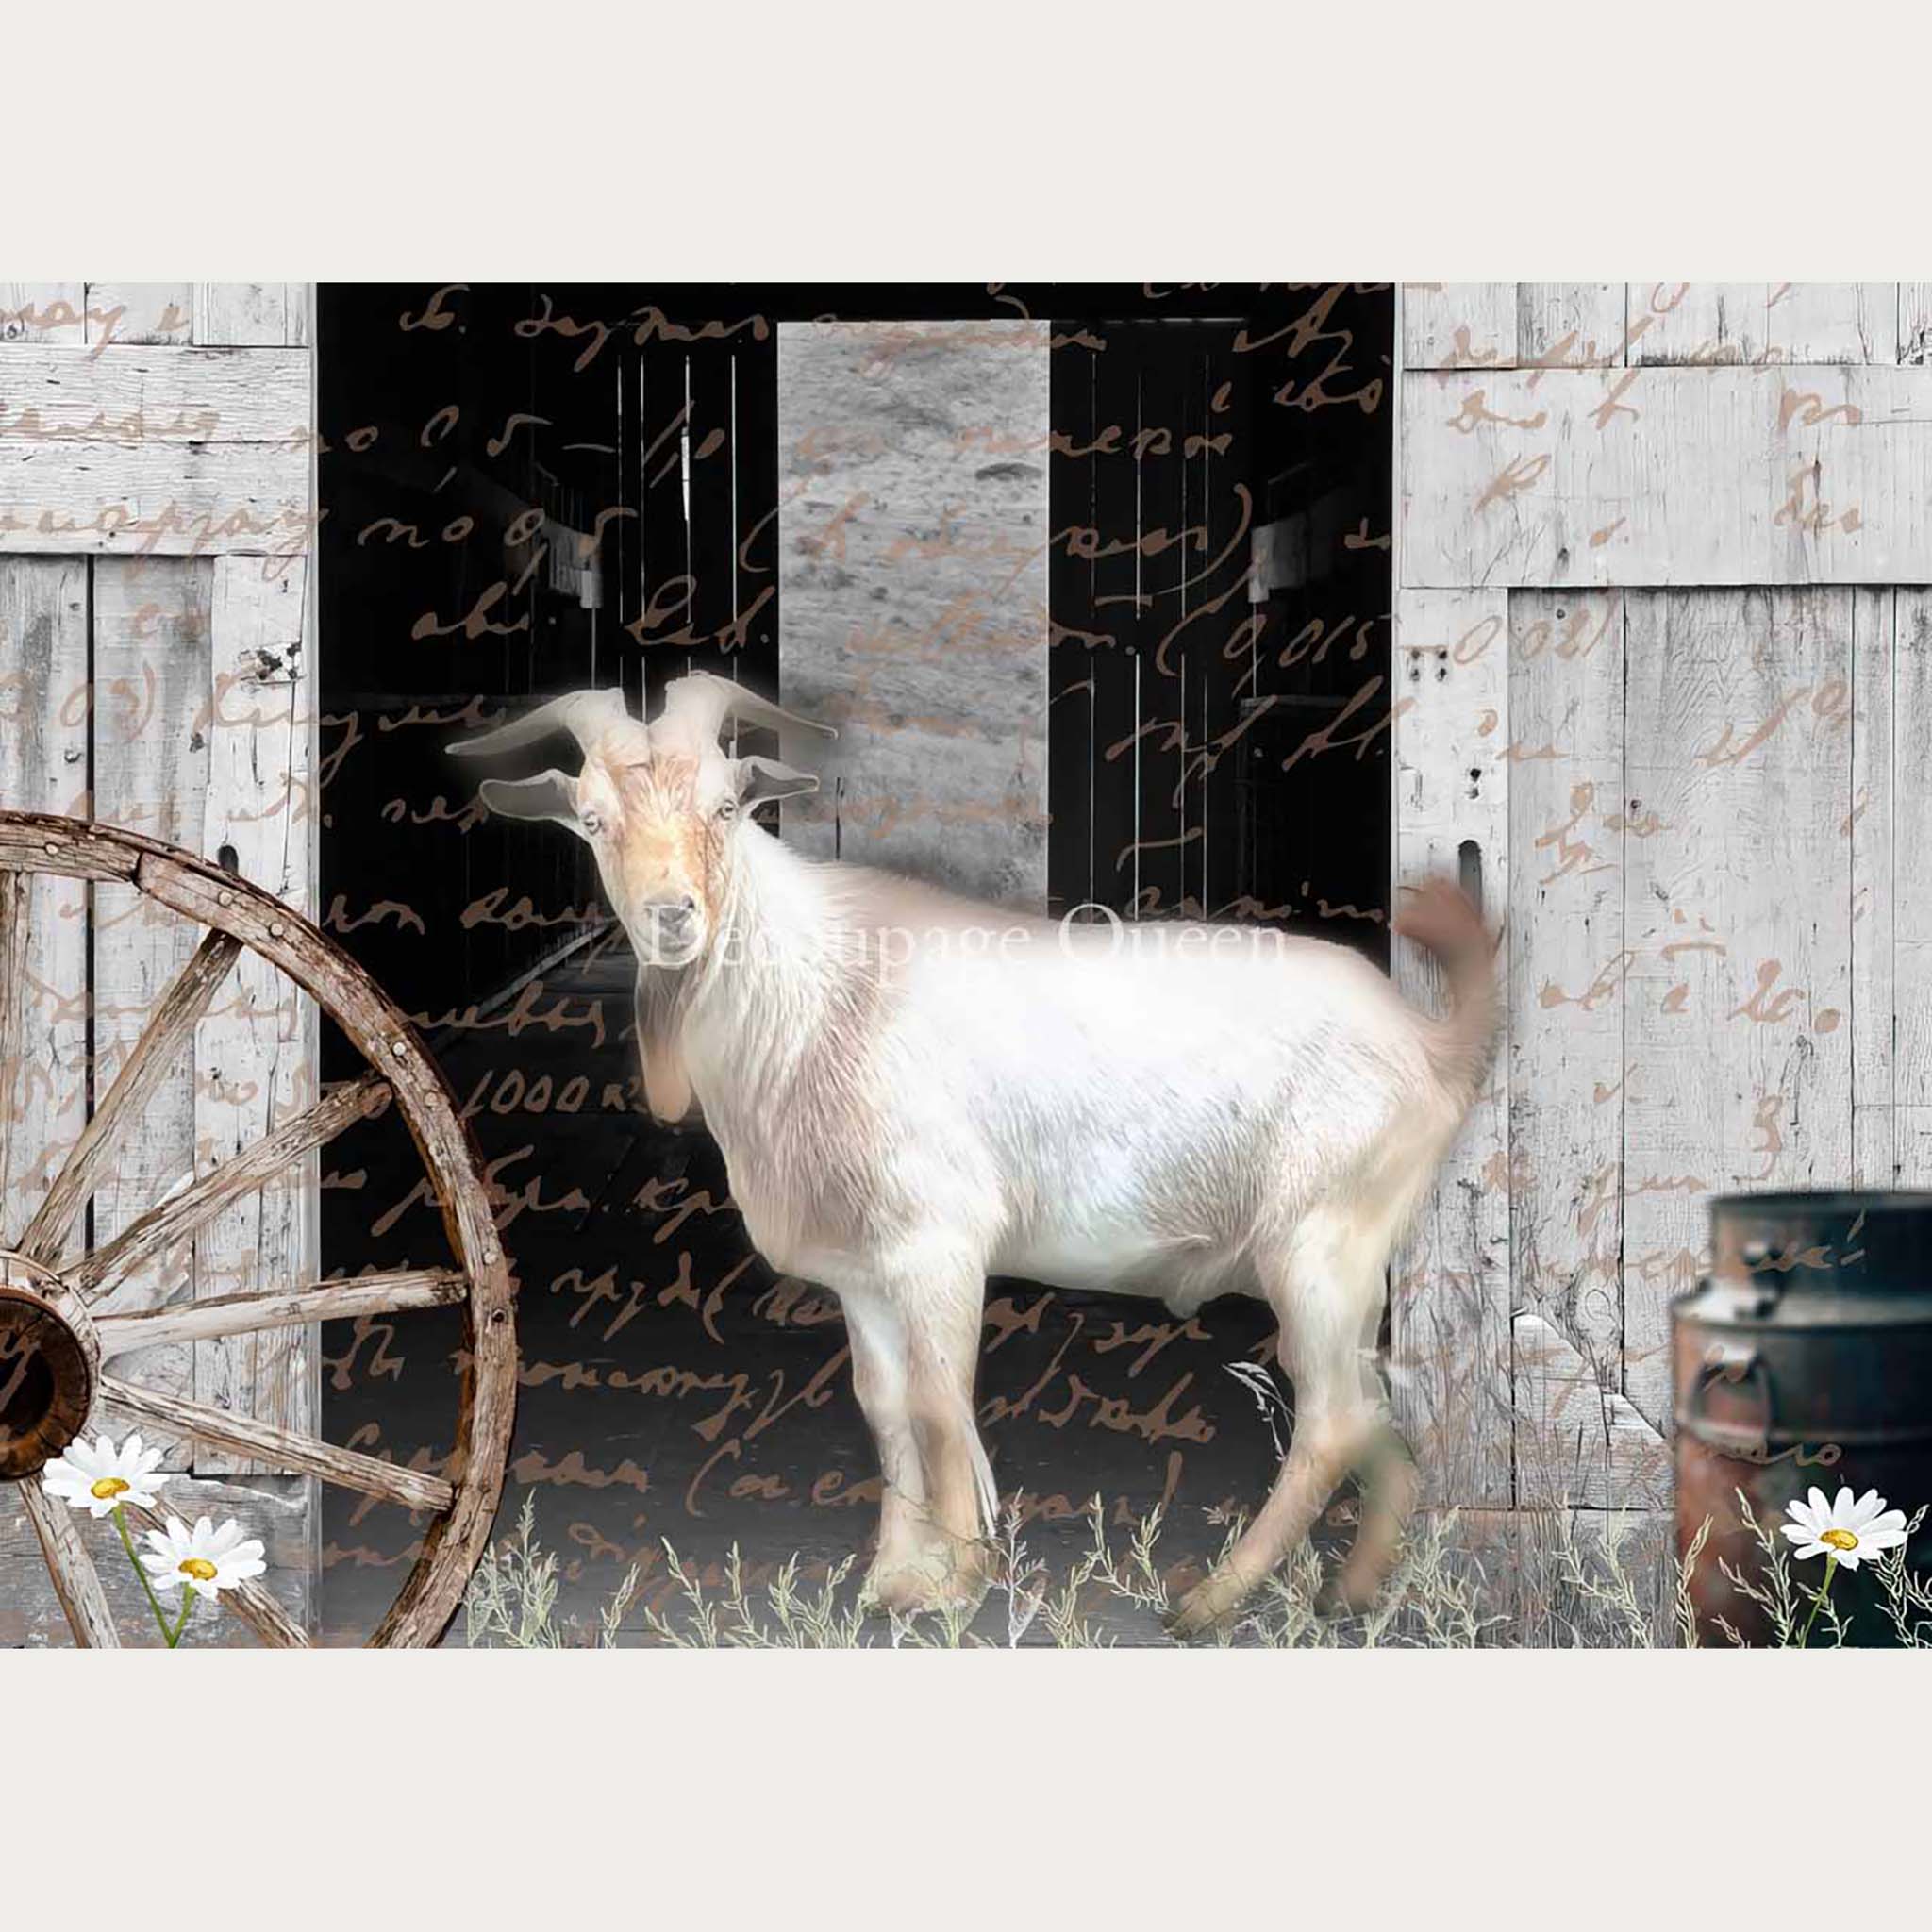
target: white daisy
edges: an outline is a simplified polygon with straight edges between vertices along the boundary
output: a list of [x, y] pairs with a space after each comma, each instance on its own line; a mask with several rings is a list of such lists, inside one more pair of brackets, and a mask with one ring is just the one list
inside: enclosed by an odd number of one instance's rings
[[62, 1456], [47, 1463], [42, 1473], [45, 1491], [77, 1509], [86, 1509], [96, 1521], [109, 1516], [122, 1504], [147, 1506], [154, 1504], [166, 1478], [158, 1472], [164, 1454], [160, 1447], [146, 1448], [140, 1433], [131, 1434], [118, 1449], [104, 1432], [92, 1446], [81, 1437]]
[[1819, 1556], [1832, 1557], [1843, 1568], [1853, 1569], [1907, 1541], [1907, 1520], [1902, 1510], [1887, 1508], [1886, 1500], [1873, 1490], [1857, 1498], [1846, 1485], [1828, 1505], [1822, 1490], [1811, 1487], [1807, 1503], [1794, 1501], [1787, 1507], [1792, 1521], [1780, 1526], [1797, 1547], [1793, 1554], [1799, 1559]]
[[155, 1589], [163, 1590], [185, 1586], [202, 1596], [212, 1597], [265, 1572], [262, 1541], [244, 1538], [242, 1525], [230, 1518], [216, 1529], [208, 1516], [202, 1516], [192, 1529], [171, 1518], [163, 1528], [145, 1532], [152, 1553], [142, 1552], [141, 1559]]

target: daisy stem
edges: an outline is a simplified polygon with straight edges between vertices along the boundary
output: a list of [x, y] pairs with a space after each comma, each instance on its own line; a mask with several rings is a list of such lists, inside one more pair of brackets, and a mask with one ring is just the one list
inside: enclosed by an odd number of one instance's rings
[[124, 1508], [117, 1505], [112, 1513], [120, 1537], [131, 1566], [141, 1583], [161, 1635], [172, 1649], [175, 1640], [170, 1637], [168, 1622], [144, 1566], [139, 1560], [126, 1522]]
[[1806, 1648], [1811, 1628], [1829, 1592], [1838, 1564], [1836, 1553], [1828, 1553], [1821, 1588], [1814, 1595], [1812, 1607], [1801, 1631], [1797, 1648]]
[[198, 1595], [197, 1591], [184, 1584], [183, 1591], [183, 1603], [180, 1617], [168, 1640], [171, 1648], [177, 1647]]

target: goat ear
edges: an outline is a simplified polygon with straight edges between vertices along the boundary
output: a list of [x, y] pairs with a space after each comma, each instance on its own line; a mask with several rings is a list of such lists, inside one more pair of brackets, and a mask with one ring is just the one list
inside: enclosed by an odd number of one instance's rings
[[492, 814], [507, 818], [536, 821], [552, 820], [578, 829], [575, 778], [554, 769], [525, 780], [485, 779], [478, 788], [480, 799]]
[[775, 800], [818, 791], [820, 781], [816, 774], [800, 772], [762, 757], [749, 756], [736, 761], [734, 770], [740, 805], [746, 812]]
[[676, 975], [641, 966], [634, 999], [634, 1014], [645, 1097], [650, 1112], [660, 1124], [674, 1124], [684, 1120], [691, 1109], [691, 1086], [678, 1041], [681, 1017], [675, 1006]]

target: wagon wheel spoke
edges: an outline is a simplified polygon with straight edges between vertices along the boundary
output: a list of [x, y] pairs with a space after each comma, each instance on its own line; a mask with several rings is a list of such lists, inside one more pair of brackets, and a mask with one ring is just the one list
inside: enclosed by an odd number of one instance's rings
[[58, 1264], [73, 1223], [88, 1200], [124, 1136], [185, 1046], [243, 946], [225, 933], [210, 930], [167, 991], [33, 1217], [19, 1246], [27, 1255], [49, 1265]]
[[23, 1023], [26, 905], [30, 883], [25, 874], [9, 870], [0, 870], [0, 1183], [4, 1183], [8, 1171], [9, 1122], [20, 1066]]
[[455, 1304], [466, 1298], [467, 1278], [456, 1269], [404, 1270], [317, 1284], [291, 1291], [224, 1296], [152, 1309], [103, 1315], [96, 1324], [103, 1354], [107, 1358], [164, 1343], [195, 1341], [371, 1314], [386, 1314]]
[[213, 1447], [258, 1458], [279, 1469], [310, 1475], [413, 1510], [448, 1512], [456, 1496], [452, 1484], [444, 1479], [250, 1419], [106, 1376], [99, 1387], [102, 1401], [129, 1415]]
[[331, 1138], [367, 1110], [387, 1084], [373, 1073], [341, 1089], [315, 1107], [143, 1214], [113, 1240], [67, 1271], [67, 1280], [86, 1298], [133, 1274], [184, 1240], [240, 1197], [256, 1191], [311, 1148]]
[[[308, 1635], [259, 1579], [251, 1578], [224, 1591], [218, 1601], [236, 1611], [267, 1647], [287, 1648], [311, 1647]], [[123, 1504], [126, 1514], [144, 1528], [159, 1529], [165, 1526], [169, 1512], [144, 1506]]]
[[24, 1478], [18, 1486], [42, 1550], [52, 1581], [77, 1643], [83, 1647], [120, 1648], [120, 1639], [105, 1591], [68, 1507], [47, 1493], [37, 1472]]

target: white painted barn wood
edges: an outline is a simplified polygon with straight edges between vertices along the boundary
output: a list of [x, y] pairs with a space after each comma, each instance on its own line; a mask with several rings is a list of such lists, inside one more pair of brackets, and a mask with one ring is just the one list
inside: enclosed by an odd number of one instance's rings
[[41, 1547], [54, 1591], [82, 1648], [120, 1648], [114, 1615], [75, 1515], [66, 1503], [48, 1494], [38, 1472], [17, 1484], [19, 1497]]
[[[1901, 604], [1909, 606], [1919, 592], [1859, 589], [1852, 596], [1852, 801], [1848, 817], [1851, 866], [1853, 1185], [1882, 1190], [1899, 1184], [1895, 1139], [1896, 876], [1899, 812], [1894, 642]], [[1932, 681], [1916, 692], [1907, 691], [1907, 710], [1932, 741]], [[1906, 802], [1921, 851], [1932, 821], [1916, 803]]]
[[[1894, 1103], [1900, 1112], [1898, 1148], [1902, 1184], [1932, 1185], [1923, 1122], [1932, 1104], [1932, 591], [1917, 588], [1898, 591], [1892, 721], [1896, 775], [1890, 891], [1893, 921], [1895, 1023]], [[1920, 1116], [1906, 1133], [1905, 1111]]]
[[85, 285], [81, 283], [0, 283], [0, 345], [30, 341], [85, 343]]
[[1402, 367], [1413, 370], [1449, 370], [1477, 367], [1510, 369], [1518, 363], [1518, 296], [1515, 283], [1403, 283], [1398, 316]]
[[150, 342], [187, 344], [192, 339], [195, 287], [194, 283], [87, 283], [87, 340], [90, 344], [111, 342]]
[[196, 344], [238, 346], [300, 344], [308, 341], [308, 285], [280, 283], [222, 283], [195, 285], [191, 337]]
[[[1606, 1369], [1584, 1357], [1554, 1325], [1534, 1314], [1518, 1314], [1512, 1324], [1517, 1507], [1611, 1508], [1641, 1505], [1668, 1508], [1672, 1493], [1671, 1453], [1663, 1433], [1606, 1378]], [[1614, 1377], [1619, 1365], [1612, 1360], [1607, 1373]]]
[[1744, 284], [1667, 282], [1630, 284], [1627, 292], [1627, 314], [1638, 327], [1628, 357], [1632, 365], [1889, 364], [1899, 360], [1899, 286], [1891, 283], [1838, 284], [1789, 282]]
[[1895, 1185], [1904, 1189], [1932, 1189], [1932, 1108], [1921, 1107], [1896, 1108], [1893, 1116]]
[[[318, 1558], [312, 1516], [282, 1478], [213, 1483], [177, 1476], [169, 1481], [160, 1496], [164, 1514], [237, 1519], [249, 1536], [263, 1540], [268, 1573], [259, 1582], [273, 1606], [263, 1621], [293, 1625], [304, 1643], [315, 1625]], [[74, 1640], [22, 1495], [25, 1485], [0, 1485], [0, 1650], [33, 1642], [65, 1645]], [[58, 1504], [85, 1545], [109, 1608], [118, 1640], [126, 1647], [154, 1648], [159, 1641], [149, 1607], [109, 1523], [95, 1523]], [[183, 1647], [232, 1646], [247, 1641], [224, 1599], [221, 1614], [203, 1605], [190, 1620]], [[138, 1534], [160, 1517], [133, 1512]], [[101, 1424], [119, 1437], [126, 1425], [113, 1418]], [[261, 1623], [236, 1605], [244, 1622], [259, 1630]]]
[[1898, 315], [1899, 360], [1901, 364], [1918, 366], [1932, 362], [1932, 283], [1918, 284], [1901, 283], [1898, 289]]
[[[11, 1006], [9, 1065], [0, 1065], [0, 1239], [15, 1238], [25, 1228], [86, 1122], [88, 1103], [87, 889], [82, 881], [36, 876], [19, 878], [12, 960], [0, 958], [0, 998]], [[88, 771], [88, 565], [86, 560], [0, 557], [0, 800], [41, 810], [71, 811], [85, 804]]]
[[[202, 828], [190, 842], [308, 917], [315, 911], [311, 742], [314, 707], [305, 648], [306, 561], [230, 556], [214, 560], [210, 627], [210, 698], [201, 729], [208, 749], [208, 778]], [[195, 1165], [202, 1174], [256, 1143], [314, 1103], [318, 1038], [315, 1004], [263, 958], [243, 955], [221, 1009], [204, 1020], [196, 1036], [193, 1113]], [[320, 1196], [319, 1155], [312, 1150], [260, 1192], [239, 1200], [196, 1235], [192, 1291], [196, 1300], [279, 1289], [320, 1273], [319, 1236], [310, 1208]], [[320, 1415], [319, 1349], [313, 1329], [279, 1327], [266, 1333], [203, 1340], [194, 1348], [192, 1384], [196, 1399], [286, 1428], [313, 1433]], [[194, 1465], [199, 1474], [260, 1473], [258, 1465], [198, 1448]]]
[[1626, 286], [1622, 283], [1561, 284], [1516, 284], [1517, 363], [1523, 367], [1622, 367], [1626, 359]]
[[[1657, 1525], [1667, 1400], [1667, 1306], [1705, 1261], [1708, 1193], [1731, 1186], [1932, 1185], [1932, 285], [1521, 285], [1403, 290], [1397, 436], [1397, 652], [1421, 612], [1509, 597], [1508, 809], [1510, 1000], [1507, 1267], [1515, 1501], [1526, 1510], [1558, 1496]], [[1397, 718], [1396, 877], [1413, 873], [1429, 788], [1452, 792], [1486, 742], [1474, 722], [1434, 733], [1413, 713]], [[1576, 610], [1623, 610], [1596, 651], [1555, 655]], [[1433, 834], [1440, 851], [1482, 829], [1475, 800]], [[1508, 1534], [1521, 1561], [1539, 1560], [1541, 1513], [1521, 1515]], [[1391, 1323], [1398, 1341], [1421, 1316], [1399, 1271]], [[1453, 1170], [1439, 1187], [1431, 1226], [1455, 1228]], [[1586, 366], [1622, 307], [1622, 351]]]
[[272, 552], [282, 556], [307, 552], [310, 531], [309, 452], [292, 443], [98, 443], [52, 439], [31, 441], [0, 436], [0, 550], [40, 555], [112, 553], [175, 556]]
[[307, 435], [310, 405], [310, 357], [301, 348], [240, 352], [230, 348], [118, 345], [96, 349], [25, 343], [9, 345], [0, 357], [0, 441], [37, 442], [70, 441], [90, 443], [176, 442], [299, 444]]
[[1852, 1163], [1852, 592], [1832, 590], [1626, 593], [1625, 782], [1631, 824], [1624, 862], [1625, 1026], [1624, 1391], [1654, 1424], [1669, 1411], [1668, 1301], [1692, 1286], [1707, 1255], [1707, 1196], [1731, 1188], [1842, 1186]]
[[[93, 818], [199, 849], [208, 792], [212, 558], [101, 558], [93, 565]], [[91, 929], [95, 1091], [103, 1094], [143, 1032], [167, 989], [193, 955], [200, 935], [127, 885], [102, 882], [94, 889]], [[145, 1105], [131, 1122], [93, 1196], [93, 1236], [97, 1246], [119, 1234], [195, 1169], [195, 1065], [183, 1054], [158, 1074]], [[120, 1291], [123, 1307], [158, 1306], [192, 1292], [192, 1272], [179, 1263], [144, 1270]], [[192, 1350], [176, 1345], [143, 1356], [126, 1366], [129, 1376], [187, 1395], [194, 1390]], [[171, 1445], [168, 1467], [183, 1466], [184, 1451]]]
[[[1622, 1388], [1622, 1241], [1624, 1067], [1624, 858], [1630, 826], [1624, 793], [1624, 602], [1617, 592], [1511, 592], [1508, 602], [1510, 770], [1508, 923], [1512, 999], [1508, 1069], [1514, 1307], [1540, 1317], [1613, 1389]], [[1542, 1413], [1532, 1377], [1526, 1390], [1520, 1357], [1517, 1402], [1530, 1415]]]
[[1405, 375], [1398, 500], [1400, 570], [1404, 585], [1593, 586], [1911, 582], [1932, 578], [1932, 370], [1813, 366], [1507, 371]]
[[[1507, 1507], [1511, 1499], [1508, 1132], [1506, 1103], [1508, 1048], [1507, 1021], [1495, 1073], [1475, 1104], [1406, 1244], [1392, 1260], [1391, 1367], [1398, 1424], [1418, 1457], [1428, 1500], [1457, 1506]], [[1461, 844], [1473, 841], [1480, 852], [1484, 916], [1494, 931], [1509, 874], [1509, 683], [1506, 601], [1502, 592], [1423, 592], [1399, 594], [1395, 613], [1395, 884], [1458, 874]], [[1445, 1000], [1438, 971], [1417, 946], [1395, 941], [1394, 976], [1408, 997], [1437, 1011]], [[1509, 968], [1507, 947], [1498, 954], [1499, 974]]]
[[[242, 873], [312, 908], [312, 706], [301, 653], [311, 518], [312, 357], [306, 285], [0, 285], [0, 804], [101, 818], [210, 854], [228, 846]], [[223, 1288], [290, 1290], [315, 1275], [315, 1158], [307, 1153], [260, 1204], [230, 1205], [191, 1242], [145, 1259], [112, 1299], [115, 1315], [208, 1308], [207, 1321], [127, 1337], [116, 1371], [158, 1401], [199, 1395], [259, 1419], [254, 1434], [199, 1438], [202, 1470], [311, 1467], [260, 1459], [262, 1451], [315, 1426], [315, 1362], [307, 1316], [325, 1305], [284, 1294], [268, 1336], [243, 1338]], [[139, 894], [109, 868], [92, 893], [81, 881], [23, 877], [33, 913], [22, 998], [33, 1112], [0, 1152], [6, 1229], [18, 1238], [86, 1121], [90, 960], [95, 1029], [94, 1091], [98, 1101], [202, 931]], [[95, 1251], [175, 1187], [301, 1113], [315, 1100], [314, 1003], [258, 959], [246, 956], [211, 991], [189, 1050], [142, 1076], [155, 1089], [92, 1190]], [[258, 1475], [241, 1487], [177, 1476], [168, 1491], [175, 1507], [241, 1514], [289, 1573], [280, 1611], [258, 1606], [259, 1627], [312, 1624], [318, 1554], [310, 1474]], [[0, 1641], [59, 1625], [38, 1550], [20, 1515], [0, 1525]], [[89, 1227], [86, 1200], [58, 1207], [77, 1236]]]

